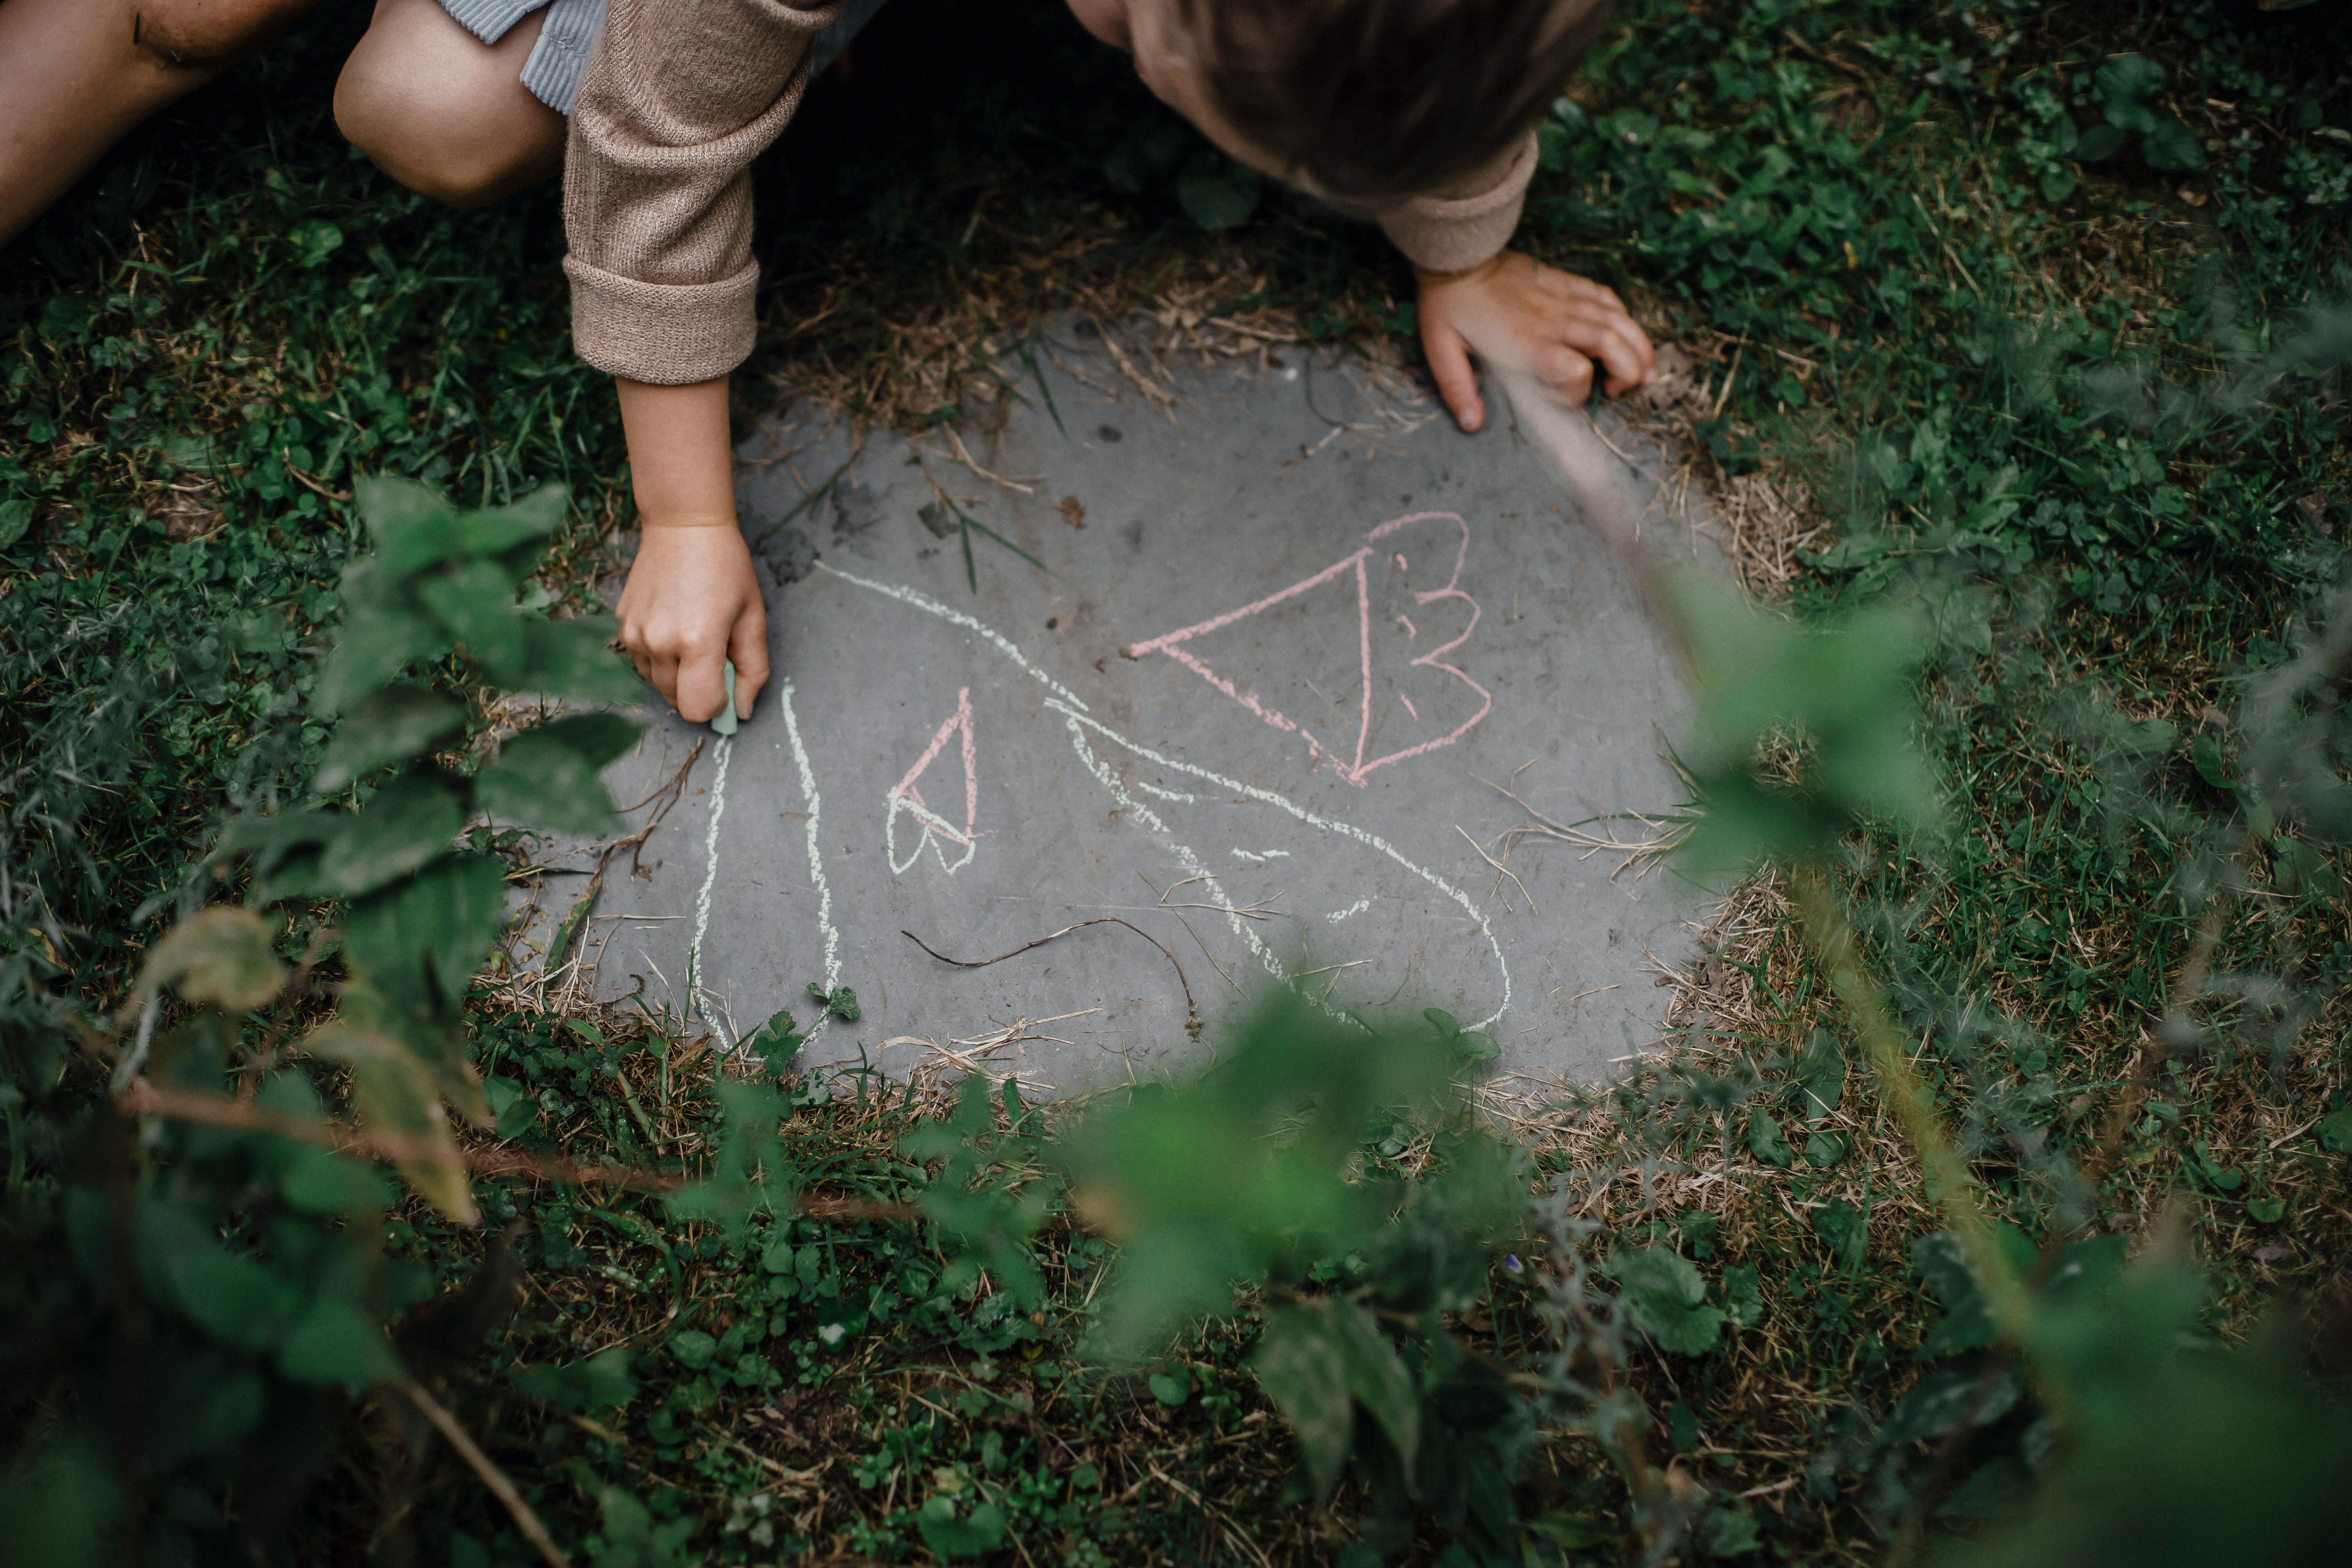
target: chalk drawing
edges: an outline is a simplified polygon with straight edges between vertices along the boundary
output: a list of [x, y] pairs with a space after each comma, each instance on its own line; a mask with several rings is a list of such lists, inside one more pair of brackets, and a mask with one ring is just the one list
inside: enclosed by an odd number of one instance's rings
[[[1497, 1007], [1472, 1026], [1484, 1031], [1510, 1010], [1510, 963], [1503, 955], [1503, 945], [1494, 932], [1494, 924], [1459, 887], [1408, 858], [1383, 837], [1334, 818], [1326, 818], [1285, 796], [1203, 768], [1163, 755], [1133, 742], [1092, 715], [1076, 695], [1029, 661], [1013, 641], [988, 625], [925, 594], [898, 583], [878, 583], [817, 561], [818, 568], [856, 586], [935, 616], [951, 626], [959, 626], [978, 635], [1053, 693], [1044, 704], [1062, 715], [1080, 763], [1122, 808], [1125, 819], [1162, 840], [1188, 877], [1200, 877], [1206, 889], [1206, 900], [1225, 909], [1225, 923], [1239, 936], [1268, 974], [1285, 985], [1289, 982], [1289, 970], [1254, 930], [1254, 922], [1242, 920], [1218, 878], [1191, 847], [1179, 843], [1159, 814], [1119, 785], [1119, 777], [1087, 743], [1087, 731], [1093, 731], [1162, 770], [1162, 773], [1181, 773], [1228, 793], [1228, 797], [1247, 797], [1280, 806], [1309, 827], [1352, 839], [1385, 856], [1432, 886], [1459, 906], [1486, 940], [1503, 990]], [[1374, 542], [1412, 521], [1422, 521], [1429, 517], [1444, 517], [1463, 529], [1463, 540], [1454, 560], [1454, 577], [1446, 581], [1446, 588], [1438, 588], [1420, 597], [1423, 605], [1449, 595], [1465, 599], [1471, 596], [1454, 588], [1454, 582], [1461, 578], [1461, 561], [1470, 546], [1470, 528], [1450, 512], [1420, 512], [1388, 522], [1370, 532]], [[816, 787], [807, 770], [807, 761], [802, 753], [802, 788], [809, 796], [809, 861], [816, 866]], [[1430, 750], [1430, 745], [1444, 745], [1483, 718], [1495, 702], [1485, 688], [1447, 666], [1436, 666], [1456, 675], [1487, 700], [1475, 718], [1444, 741], [1430, 743], [1415, 750]], [[793, 735], [793, 750], [800, 753], [800, 731], [791, 719], [791, 684], [785, 684], [785, 725]], [[828, 954], [828, 985], [833, 985], [833, 930], [825, 931], [825, 951]], [[1436, 651], [1444, 654], [1470, 637], [1470, 627], [1463, 627], [1463, 635]], [[1372, 552], [1368, 548], [1350, 559], [1359, 566]], [[1414, 752], [1397, 752], [1397, 757], [1383, 757], [1372, 766]], [[1369, 615], [1359, 622], [1369, 638]], [[1473, 627], [1477, 625], [1477, 605], [1473, 601]], [[1174, 795], [1155, 789], [1155, 795]], [[1335, 569], [1323, 576], [1337, 576]], [[940, 732], [940, 746], [947, 739]], [[1340, 562], [1343, 570], [1349, 562]]]
[[[818, 561], [818, 570], [977, 635], [1052, 693], [1042, 705], [1062, 715], [1081, 763], [1124, 811], [1123, 818], [1159, 837], [1188, 877], [1200, 879], [1208, 903], [1224, 910], [1228, 925], [1276, 982], [1289, 984], [1288, 969], [1234, 908], [1215, 873], [1192, 848], [1177, 841], [1168, 823], [1122, 785], [1117, 773], [1088, 744], [1089, 733], [1123, 749], [1166, 773], [1191, 776], [1229, 794], [1278, 805], [1305, 826], [1363, 844], [1429, 884], [1465, 912], [1492, 950], [1500, 983], [1499, 1005], [1472, 1027], [1489, 1028], [1510, 1010], [1512, 992], [1508, 964], [1490, 921], [1464, 890], [1405, 857], [1387, 840], [1351, 824], [1318, 816], [1280, 795], [1161, 754], [1129, 739], [1091, 716], [1087, 705], [1025, 657], [1017, 645], [987, 625], [909, 586], [873, 581]], [[805, 827], [812, 880], [818, 891], [827, 988], [839, 984], [839, 942], [819, 849], [820, 803], [814, 774], [797, 723], [792, 683], [781, 682], [780, 706], [809, 814]], [[1470, 635], [1468, 630], [1418, 663], [1448, 670], [1486, 700], [1478, 714], [1448, 737], [1358, 765], [1356, 782], [1373, 767], [1451, 742], [1491, 709], [1491, 694], [1434, 657], [1451, 651]], [[967, 687], [957, 713], [934, 737], [934, 748], [901, 784], [908, 785], [958, 727], [969, 736]], [[714, 814], [705, 847], [710, 861], [699, 910], [706, 923], [711, 874], [715, 874], [719, 789], [714, 787]], [[1373, 541], [1405, 524], [1437, 516], [1462, 525], [1453, 514], [1415, 514], [1372, 531]], [[1318, 582], [1360, 567], [1370, 547], [1318, 575]], [[1420, 595], [1422, 604], [1450, 595], [1472, 603], [1475, 627], [1476, 605], [1449, 582], [1446, 587]], [[1138, 784], [1164, 801], [1192, 803], [1196, 795]], [[1456, 552], [1455, 580], [1468, 540], [1465, 524], [1462, 550]], [[828, 1020], [821, 1018], [811, 1031], [812, 1039]], [[1342, 915], [1370, 907], [1368, 899]], [[1368, 636], [1369, 617], [1359, 618]]]
[[699, 980], [701, 950], [707, 932], [718, 866], [717, 844], [720, 821], [724, 809], [724, 792], [733, 744], [732, 737], [719, 738], [714, 752], [715, 771], [710, 791], [705, 845], [706, 867], [697, 902], [694, 931], [688, 956], [686, 988], [691, 1016], [698, 1016], [717, 1028], [730, 1051], [735, 1045], [725, 1026], [703, 1009], [704, 991]]
[[[1422, 512], [1397, 518], [1369, 531], [1364, 546], [1307, 578], [1244, 606], [1158, 637], [1136, 643], [1126, 650], [1131, 658], [1156, 652], [1166, 654], [1276, 730], [1301, 736], [1316, 761], [1328, 759], [1343, 779], [1360, 787], [1372, 770], [1451, 745], [1486, 717], [1493, 708], [1492, 692], [1444, 658], [1469, 639], [1481, 616], [1477, 602], [1458, 585], [1471, 534], [1466, 521], [1453, 512]], [[1414, 603], [1423, 606], [1452, 598], [1469, 605], [1469, 620], [1456, 637], [1410, 661], [1412, 667], [1443, 670], [1479, 695], [1479, 710], [1446, 734], [1367, 760], [1365, 755], [1372, 727], [1373, 664], [1370, 636], [1370, 593], [1367, 564], [1377, 553], [1376, 543], [1399, 530], [1423, 521], [1450, 521], [1460, 532], [1452, 572], [1444, 587], [1414, 593]], [[1240, 689], [1183, 645], [1302, 595], [1325, 584], [1352, 575], [1356, 593], [1356, 637], [1360, 682], [1358, 731], [1351, 752], [1345, 753], [1327, 745], [1306, 727]], [[1394, 555], [1401, 570], [1406, 567], [1402, 553]]]
[[[904, 875], [919, 858], [927, 844], [950, 876], [972, 861], [978, 847], [975, 825], [977, 811], [976, 749], [969, 686], [959, 690], [956, 710], [940, 726], [923, 752], [900, 781], [886, 793], [886, 847], [894, 875]], [[961, 831], [928, 806], [917, 786], [917, 781], [942, 751], [950, 734], [960, 732], [964, 793], [964, 824]], [[913, 815], [922, 834], [901, 862], [895, 831], [901, 815]], [[941, 840], [961, 847], [961, 856], [950, 861]]]
[[1360, 899], [1347, 909], [1328, 913], [1325, 918], [1329, 923], [1337, 924], [1355, 915], [1368, 910], [1371, 906], [1371, 900], [1368, 899]]
[[[1128, 740], [1092, 717], [1079, 714], [1051, 699], [1045, 706], [1063, 711], [1074, 734], [1080, 724], [1159, 766], [1188, 773], [1226, 790], [1279, 806], [1303, 824], [1323, 831], [1349, 837], [1378, 851], [1438, 889], [1465, 911], [1490, 945], [1501, 981], [1501, 1001], [1492, 1015], [1470, 1027], [1485, 1029], [1498, 1020], [1510, 1009], [1512, 991], [1507, 962], [1489, 919], [1461, 889], [1408, 858], [1381, 837], [1341, 820], [1322, 817], [1282, 795], [1163, 755]], [[1218, 884], [1186, 848], [1169, 840], [1188, 872], [1206, 879], [1214, 900], [1228, 907], [1228, 921], [1277, 980], [1287, 980], [1286, 973], [1238, 913], [1234, 911]], [[1117, 786], [1116, 776], [1082, 747], [1081, 759], [1129, 811], [1129, 820], [1140, 821], [1156, 833], [1166, 834], [1158, 818], [1134, 803]]]
[[1234, 858], [1253, 863], [1265, 863], [1274, 858], [1289, 858], [1289, 851], [1277, 849], [1255, 852], [1234, 847], [1230, 851]]
[[[804, 825], [806, 851], [811, 879], [818, 896], [818, 920], [824, 948], [824, 984], [829, 993], [839, 985], [839, 933], [832, 920], [832, 895], [824, 872], [820, 846], [821, 801], [811, 761], [801, 736], [793, 703], [794, 687], [788, 678], [780, 685], [780, 707], [807, 812]], [[823, 1033], [834, 1015], [823, 1010], [805, 1036], [811, 1042]]]

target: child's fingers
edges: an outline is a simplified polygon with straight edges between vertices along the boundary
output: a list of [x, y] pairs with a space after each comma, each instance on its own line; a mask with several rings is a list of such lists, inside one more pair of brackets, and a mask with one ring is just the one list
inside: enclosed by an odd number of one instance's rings
[[1558, 279], [1558, 287], [1568, 295], [1618, 312], [1629, 314], [1620, 298], [1609, 288], [1580, 277], [1554, 270], [1549, 273], [1549, 278]]
[[677, 664], [676, 660], [654, 653], [640, 658], [640, 673], [665, 703], [675, 709], [677, 705]]
[[737, 619], [730, 638], [729, 655], [737, 668], [736, 704], [738, 718], [750, 718], [755, 700], [771, 673], [767, 651], [764, 608], [756, 598]]
[[1606, 388], [1612, 396], [1648, 381], [1654, 363], [1650, 344], [1629, 317], [1612, 312], [1578, 314], [1568, 323], [1562, 338], [1572, 348], [1601, 362], [1607, 374]]
[[707, 722], [718, 713], [725, 701], [724, 675], [725, 657], [722, 648], [713, 647], [690, 653], [680, 659], [677, 667], [674, 705], [680, 717], [693, 723]]
[[1426, 356], [1440, 395], [1464, 431], [1475, 433], [1484, 424], [1484, 410], [1470, 361], [1467, 342], [1451, 328], [1424, 317], [1422, 334]]
[[1590, 400], [1593, 375], [1593, 360], [1571, 347], [1555, 346], [1543, 351], [1535, 367], [1537, 374], [1554, 397], [1565, 404], [1580, 406]]

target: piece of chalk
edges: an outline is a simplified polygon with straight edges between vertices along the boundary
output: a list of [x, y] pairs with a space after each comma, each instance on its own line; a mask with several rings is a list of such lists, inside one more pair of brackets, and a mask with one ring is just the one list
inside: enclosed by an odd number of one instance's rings
[[721, 736], [732, 736], [737, 732], [740, 723], [736, 710], [737, 670], [730, 659], [724, 666], [723, 676], [725, 699], [722, 708], [710, 721], [712, 731]]

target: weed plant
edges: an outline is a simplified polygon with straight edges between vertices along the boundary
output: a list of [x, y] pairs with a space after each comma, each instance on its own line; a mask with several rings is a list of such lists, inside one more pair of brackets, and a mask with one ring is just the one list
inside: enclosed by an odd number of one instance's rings
[[[716, 1072], [708, 1042], [657, 1017], [541, 1012], [493, 973], [463, 1003], [488, 1126], [463, 1133], [479, 1226], [276, 1137], [119, 1114], [109, 1077], [200, 902], [223, 820], [303, 805], [332, 731], [313, 649], [344, 618], [361, 475], [419, 479], [471, 508], [568, 484], [573, 503], [522, 592], [532, 613], [593, 599], [625, 507], [610, 395], [565, 353], [551, 197], [447, 216], [390, 187], [333, 139], [325, 90], [361, 13], [341, 5], [132, 141], [0, 263], [0, 938], [12, 1279], [113, 1280], [110, 1311], [159, 1302], [147, 1378], [243, 1389], [215, 1361], [264, 1363], [268, 1419], [213, 1402], [280, 1457], [233, 1476], [189, 1422], [107, 1480], [107, 1426], [61, 1393], [30, 1297], [9, 1299], [6, 1396], [24, 1411], [0, 1549], [58, 1562], [30, 1500], [136, 1509], [152, 1542], [267, 1540], [296, 1560], [526, 1562], [539, 1555], [485, 1471], [582, 1560], [611, 1563], [978, 1556], [1095, 1562], [1874, 1557], [2036, 1508], [2031, 1534], [1977, 1537], [1998, 1561], [2214, 1561], [2265, 1524], [2281, 1562], [2340, 1540], [2342, 1416], [2303, 1374], [2344, 1365], [2347, 1092], [2338, 722], [2347, 474], [2339, 439], [2352, 96], [2342, 6], [1729, 5], [1634, 3], [1552, 120], [1524, 240], [1623, 289], [1695, 362], [1659, 409], [1726, 501], [1756, 584], [1819, 622], [1894, 601], [1907, 610], [1938, 815], [1816, 790], [1835, 714], [1775, 699], [1717, 760], [1706, 810], [1796, 801], [1828, 813], [1736, 896], [1680, 994], [1670, 1050], [1548, 1114], [1518, 1174], [1463, 1184], [1484, 1156], [1444, 1100], [1328, 1132], [1396, 1216], [1339, 1247], [1221, 1258], [1207, 1289], [1250, 1288], [1166, 1341], [1119, 1341], [1116, 1264], [1150, 1261], [1150, 1227], [1084, 1201], [1106, 1183], [1029, 1108], [879, 1081]], [[1364, 235], [1257, 192], [1181, 137], [1055, 8], [896, 4], [763, 168], [766, 385], [913, 423], [1019, 395], [986, 374], [1052, 310], [1240, 320], [1373, 352], [1410, 327], [1409, 284]], [[391, 1323], [400, 1374], [320, 1329], [316, 1362], [192, 1317], [43, 1228], [90, 1158], [202, 1211], [184, 1256], [285, 1265], [302, 1293]], [[343, 979], [327, 908], [301, 910], [268, 958]], [[197, 984], [150, 1021], [156, 1038], [238, 1014], [245, 993]], [[222, 1047], [254, 1064], [320, 1020], [323, 991]], [[413, 671], [484, 720], [488, 691], [457, 654]], [[1412, 1492], [1423, 1421], [1474, 1462]], [[347, 1110], [355, 1080], [320, 1068], [310, 1115]], [[1538, 1193], [1508, 1224], [1463, 1195]]]

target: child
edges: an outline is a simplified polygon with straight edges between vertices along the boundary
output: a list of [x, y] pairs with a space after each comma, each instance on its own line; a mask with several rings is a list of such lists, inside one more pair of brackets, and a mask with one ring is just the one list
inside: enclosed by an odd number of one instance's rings
[[[562, 165], [575, 347], [616, 381], [644, 537], [619, 604], [623, 645], [646, 679], [688, 721], [708, 721], [723, 703], [722, 665], [737, 666], [736, 708], [747, 716], [770, 671], [762, 601], [734, 511], [727, 377], [752, 347], [755, 289], [748, 166], [792, 119], [816, 58], [844, 40], [844, 1], [802, 9], [778, 0], [383, 0], [337, 88], [338, 123], [387, 174], [446, 202], [487, 202]], [[1465, 431], [1485, 422], [1469, 358], [1531, 374], [1570, 403], [1588, 396], [1597, 360], [1612, 396], [1653, 378], [1652, 346], [1612, 292], [1506, 250], [1536, 158], [1532, 127], [1601, 27], [1608, 0], [1067, 0], [1087, 31], [1131, 55], [1143, 82], [1229, 154], [1351, 214], [1377, 220], [1416, 267], [1420, 331], [1440, 394]], [[308, 0], [158, 0], [159, 4], [278, 16]], [[6, 0], [0, 4], [0, 59], [18, 10], [92, 5], [92, 0]], [[0, 124], [0, 237], [9, 233], [7, 149], [16, 128]], [[0, 106], [17, 101], [0, 66]], [[847, 0], [847, 9], [869, 16], [877, 0]]]

